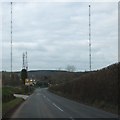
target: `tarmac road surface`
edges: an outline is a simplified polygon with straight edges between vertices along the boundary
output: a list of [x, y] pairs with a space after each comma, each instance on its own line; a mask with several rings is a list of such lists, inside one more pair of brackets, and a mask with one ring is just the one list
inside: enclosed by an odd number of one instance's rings
[[69, 118], [73, 120], [75, 119], [73, 118], [117, 118], [117, 116], [111, 113], [110, 113], [100, 110], [99, 109], [84, 105], [79, 103], [62, 97], [54, 94], [48, 91], [47, 88], [37, 88], [34, 93], [28, 98], [27, 99], [16, 111], [13, 115], [12, 118]]

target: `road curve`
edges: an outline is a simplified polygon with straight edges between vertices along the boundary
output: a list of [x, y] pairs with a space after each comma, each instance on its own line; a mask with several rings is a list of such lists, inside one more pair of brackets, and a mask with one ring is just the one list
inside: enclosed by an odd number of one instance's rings
[[12, 118], [69, 118], [73, 120], [75, 118], [117, 118], [117, 116], [113, 114], [88, 106], [84, 105], [79, 103], [62, 97], [54, 94], [48, 91], [47, 89], [43, 88], [37, 88], [34, 93], [19, 107], [13, 115]]

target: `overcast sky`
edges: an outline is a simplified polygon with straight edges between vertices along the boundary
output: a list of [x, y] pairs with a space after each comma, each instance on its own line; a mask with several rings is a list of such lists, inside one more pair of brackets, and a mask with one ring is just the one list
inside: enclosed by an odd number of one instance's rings
[[[14, 71], [22, 69], [22, 56], [23, 52], [28, 51], [28, 60], [29, 70], [35, 70], [59, 69], [57, 68], [65, 69], [67, 65], [73, 65], [76, 67], [76, 71], [80, 71], [89, 70], [89, 46], [88, 48], [89, 38], [89, 6], [88, 8], [89, 3], [77, 2], [68, 2], [64, 3], [60, 2], [55, 3], [55, 2], [34, 3], [22, 2], [13, 3], [13, 69]], [[91, 31], [92, 37], [91, 35], [92, 49], [92, 70], [99, 69], [105, 67], [118, 61], [118, 3], [107, 3], [91, 3]], [[10, 9], [10, 3], [2, 3], [2, 40], [3, 38], [2, 45], [2, 53], [3, 53], [2, 57], [3, 63], [2, 70], [10, 71]]]

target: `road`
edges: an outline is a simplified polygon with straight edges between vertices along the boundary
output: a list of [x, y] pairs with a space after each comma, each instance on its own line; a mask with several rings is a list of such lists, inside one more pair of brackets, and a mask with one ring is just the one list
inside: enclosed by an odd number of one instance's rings
[[43, 88], [37, 88], [34, 93], [21, 105], [13, 115], [12, 118], [69, 118], [73, 120], [75, 119], [73, 118], [113, 118], [118, 117], [115, 115], [101, 110], [88, 106], [84, 105], [74, 101], [61, 97], [50, 92], [47, 89]]

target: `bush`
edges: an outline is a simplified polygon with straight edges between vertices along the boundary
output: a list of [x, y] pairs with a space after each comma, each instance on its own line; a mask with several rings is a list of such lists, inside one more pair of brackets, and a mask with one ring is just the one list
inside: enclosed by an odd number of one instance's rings
[[3, 87], [2, 90], [2, 102], [7, 102], [14, 99], [15, 97], [13, 95], [14, 92], [12, 91], [14, 91], [13, 88], [9, 87]]
[[2, 102], [7, 102], [16, 98], [14, 96], [13, 94], [20, 94], [24, 93], [24, 92], [23, 88], [19, 87], [2, 87]]

